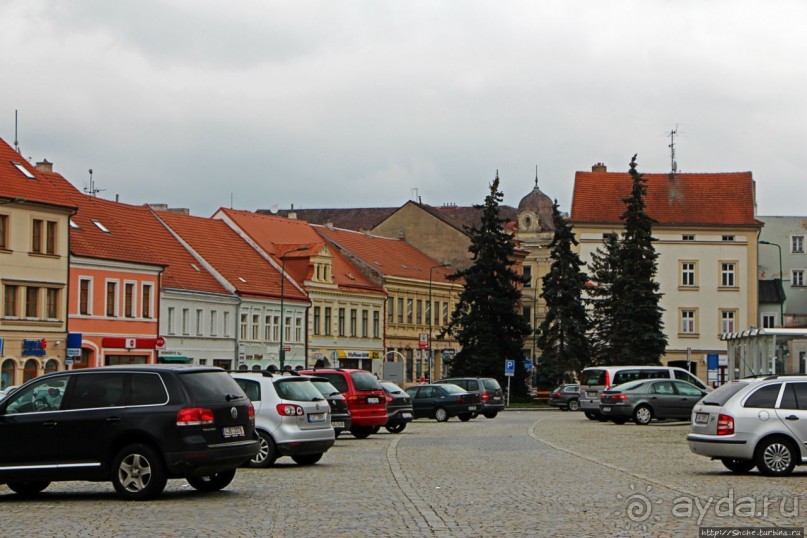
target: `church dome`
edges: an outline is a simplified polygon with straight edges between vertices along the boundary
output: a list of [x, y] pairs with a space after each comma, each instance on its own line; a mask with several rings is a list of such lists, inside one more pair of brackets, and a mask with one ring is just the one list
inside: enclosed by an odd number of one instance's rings
[[518, 206], [518, 215], [520, 226], [524, 231], [554, 231], [555, 228], [553, 218], [553, 201], [539, 189], [536, 178], [535, 186], [531, 192], [522, 198]]

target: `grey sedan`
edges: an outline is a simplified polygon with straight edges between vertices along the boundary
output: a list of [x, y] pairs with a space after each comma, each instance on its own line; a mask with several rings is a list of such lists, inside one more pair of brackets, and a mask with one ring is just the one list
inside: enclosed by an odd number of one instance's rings
[[600, 415], [618, 424], [623, 424], [631, 419], [638, 425], [647, 425], [654, 419], [670, 419], [689, 420], [693, 408], [707, 393], [685, 381], [675, 380], [660, 380], [656, 379], [631, 382], [603, 391], [600, 400]]

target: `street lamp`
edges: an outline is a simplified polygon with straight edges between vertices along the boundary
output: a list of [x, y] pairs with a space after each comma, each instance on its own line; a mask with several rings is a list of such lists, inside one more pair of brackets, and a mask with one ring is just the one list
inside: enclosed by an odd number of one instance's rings
[[285, 261], [287, 256], [291, 253], [310, 250], [308, 246], [303, 246], [289, 251], [280, 256], [281, 262], [281, 277], [280, 300], [280, 328], [279, 359], [281, 372], [284, 368], [285, 364], [284, 334], [285, 332], [284, 305], [284, 294], [285, 272]]
[[[779, 254], [779, 267], [780, 271], [779, 284], [779, 288], [777, 292], [781, 291], [783, 293], [783, 287], [782, 283], [783, 279], [782, 253], [780, 244], [770, 242], [765, 240], [760, 240], [759, 244], [769, 245], [777, 247]], [[781, 327], [784, 328], [784, 302], [785, 298], [783, 294], [780, 302], [780, 319]]]
[[431, 267], [429, 273], [429, 286], [428, 290], [429, 306], [429, 327], [428, 350], [429, 381], [430, 384], [432, 382], [433, 368], [432, 345], [432, 340], [433, 320], [435, 313], [433, 308], [432, 293], [432, 285], [433, 271], [438, 268], [451, 267], [450, 263], [447, 262], [442, 264]]

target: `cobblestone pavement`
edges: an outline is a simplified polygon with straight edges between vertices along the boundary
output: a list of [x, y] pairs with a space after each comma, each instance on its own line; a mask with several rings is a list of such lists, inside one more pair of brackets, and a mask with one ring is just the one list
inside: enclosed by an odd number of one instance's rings
[[170, 481], [165, 493], [156, 501], [137, 503], [118, 500], [110, 483], [54, 483], [37, 499], [23, 500], [0, 486], [0, 536], [153, 537], [225, 536], [332, 537], [375, 536], [379, 537], [618, 536], [697, 536], [699, 526], [769, 526], [804, 527], [807, 505], [804, 489], [807, 466], [788, 478], [768, 479], [755, 472], [745, 476], [731, 474], [719, 463], [691, 454], [685, 442], [688, 424], [660, 422], [645, 427], [588, 421], [581, 413], [550, 411], [507, 411], [492, 420], [481, 418], [465, 423], [453, 419], [447, 423], [418, 420], [397, 436], [384, 432], [361, 441], [344, 435], [316, 466], [300, 467], [283, 457], [272, 470], [240, 469], [233, 483], [222, 492], [201, 495], [182, 480]]

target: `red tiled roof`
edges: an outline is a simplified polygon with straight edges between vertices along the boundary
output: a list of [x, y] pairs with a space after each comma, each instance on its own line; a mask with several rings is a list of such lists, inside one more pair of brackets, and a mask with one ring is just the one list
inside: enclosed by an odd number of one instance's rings
[[[647, 181], [646, 213], [662, 225], [760, 225], [754, 216], [754, 186], [751, 172], [729, 173], [694, 173], [662, 174], [642, 174]], [[597, 172], [576, 172], [571, 212], [571, 222], [621, 223], [620, 217], [625, 211], [626, 207], [622, 200], [630, 195], [632, 184], [631, 176], [627, 173]]]
[[[63, 198], [62, 193], [55, 191], [48, 180], [44, 178], [42, 173], [29, 163], [3, 140], [0, 138], [0, 197], [9, 199], [24, 198], [27, 202], [40, 203], [69, 208], [73, 207]], [[17, 163], [34, 177], [33, 179], [27, 177], [12, 163]]]
[[[222, 220], [203, 218], [164, 212], [159, 212], [154, 214], [177, 234], [195, 251], [216, 269], [237, 291], [239, 295], [254, 297], [280, 297], [281, 279], [280, 272], [265, 259]], [[302, 293], [294, 286], [286, 285], [283, 290], [285, 299], [306, 300], [306, 295]]]
[[[371, 269], [383, 275], [403, 277], [421, 280], [428, 280], [430, 275], [430, 269], [441, 264], [402, 240], [386, 238], [365, 233], [316, 225], [312, 225], [316, 231], [331, 242], [361, 260]], [[444, 277], [453, 272], [452, 268], [440, 267], [431, 272], [433, 282], [450, 282]]]
[[[302, 246], [309, 247], [308, 251], [297, 252], [288, 256], [285, 267], [297, 282], [301, 282], [312, 277], [313, 267], [307, 260], [321, 250], [326, 244], [325, 239], [316, 232], [308, 222], [236, 210], [221, 208], [217, 213], [225, 216], [231, 220], [265, 251], [271, 255], [280, 263], [280, 256]], [[332, 260], [332, 273], [336, 284], [345, 291], [354, 291], [384, 293], [382, 289], [377, 286], [347, 261], [338, 249], [331, 248]], [[295, 259], [304, 259], [307, 263], [297, 263]]]

